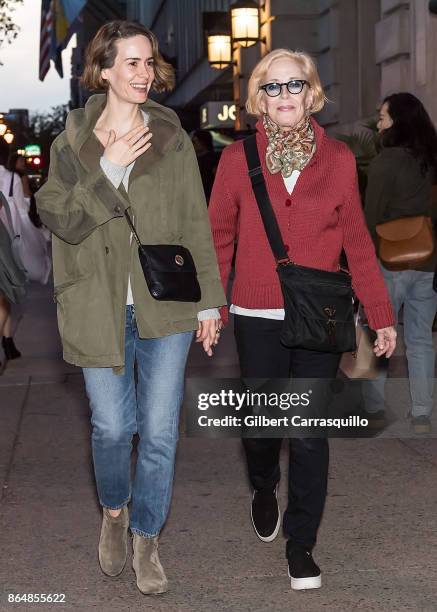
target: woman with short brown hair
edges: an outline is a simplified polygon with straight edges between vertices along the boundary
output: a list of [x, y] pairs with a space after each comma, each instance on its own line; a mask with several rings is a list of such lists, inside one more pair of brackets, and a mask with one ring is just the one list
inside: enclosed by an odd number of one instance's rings
[[154, 69], [154, 76], [152, 90], [159, 93], [171, 90], [174, 86], [175, 80], [173, 67], [165, 61], [159, 51], [156, 36], [149, 30], [139, 23], [123, 21], [114, 21], [102, 26], [88, 46], [85, 66], [81, 80], [84, 86], [91, 91], [108, 89], [107, 79], [102, 78], [102, 70], [113, 66], [117, 53], [117, 47], [115, 43], [120, 40], [136, 36], [144, 36], [150, 43]]
[[[70, 112], [65, 130], [52, 145], [49, 179], [36, 196], [42, 222], [52, 230], [55, 290], [59, 327], [66, 361], [82, 367], [91, 409], [93, 461], [98, 494], [104, 512], [99, 545], [100, 567], [110, 577], [120, 574], [126, 562], [128, 526], [133, 533], [133, 564], [139, 590], [147, 595], [167, 591], [167, 580], [158, 556], [158, 537], [167, 516], [170, 504], [185, 364], [194, 331], [209, 356], [218, 339], [219, 319], [214, 309], [225, 302], [214, 254], [201, 180], [192, 144], [174, 111], [148, 99], [150, 90], [169, 90], [174, 83], [173, 69], [160, 56], [155, 36], [140, 24], [118, 21], [102, 26], [89, 46], [83, 81], [88, 88], [105, 88], [106, 94], [91, 97], [84, 108]], [[182, 245], [191, 251], [201, 290], [201, 301], [157, 301], [148, 289], [125, 212], [129, 210], [143, 245]], [[132, 437], [139, 433], [135, 478], [131, 481]], [[176, 265], [184, 266], [184, 258], [175, 256]], [[131, 501], [130, 516], [126, 505]]]

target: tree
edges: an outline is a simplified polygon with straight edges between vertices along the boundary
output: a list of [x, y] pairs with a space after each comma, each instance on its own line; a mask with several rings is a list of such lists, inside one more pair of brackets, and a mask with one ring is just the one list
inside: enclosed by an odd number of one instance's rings
[[54, 139], [64, 128], [67, 114], [68, 112], [68, 104], [53, 106], [47, 113], [32, 113], [30, 120], [30, 128], [37, 138], [46, 137]]
[[28, 140], [41, 145], [43, 160], [48, 164], [51, 144], [58, 134], [64, 130], [68, 109], [68, 104], [53, 106], [47, 113], [35, 113], [31, 114], [28, 132]]
[[23, 0], [0, 0], [0, 47], [4, 42], [11, 43], [18, 35], [20, 28], [14, 22], [10, 13], [14, 11], [18, 5], [23, 4]]

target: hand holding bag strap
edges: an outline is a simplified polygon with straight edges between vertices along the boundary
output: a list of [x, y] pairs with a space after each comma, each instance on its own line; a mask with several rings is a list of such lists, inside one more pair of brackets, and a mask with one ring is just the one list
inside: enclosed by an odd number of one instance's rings
[[243, 143], [249, 172], [248, 172], [267, 236], [275, 258], [279, 262], [289, 260], [282, 238], [275, 214], [272, 207], [264, 179], [256, 142], [256, 135], [252, 135], [245, 139]]

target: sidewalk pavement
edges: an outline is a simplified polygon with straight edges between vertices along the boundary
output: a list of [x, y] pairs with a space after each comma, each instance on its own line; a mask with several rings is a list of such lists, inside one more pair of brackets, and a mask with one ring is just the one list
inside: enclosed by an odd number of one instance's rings
[[[329, 493], [315, 557], [322, 569], [324, 586], [320, 591], [291, 592], [282, 537], [267, 545], [254, 536], [249, 517], [250, 494], [240, 444], [237, 439], [193, 439], [182, 434], [178, 450], [172, 511], [160, 541], [160, 556], [170, 581], [170, 592], [161, 596], [144, 596], [137, 590], [130, 560], [120, 578], [110, 579], [100, 572], [96, 553], [101, 517], [95, 493], [91, 462], [89, 413], [80, 370], [62, 362], [51, 289], [33, 286], [16, 335], [17, 345], [23, 353], [22, 359], [10, 363], [0, 380], [0, 472], [2, 481], [0, 523], [0, 610], [60, 610], [95, 611], [216, 612], [348, 611], [435, 611], [437, 607], [437, 575], [436, 568], [437, 532], [437, 439], [332, 440]], [[237, 374], [237, 361], [231, 330], [226, 330], [213, 361], [204, 356], [199, 346], [193, 346], [188, 367], [188, 376], [230, 377]], [[64, 594], [64, 603], [48, 604], [8, 603], [8, 595], [26, 593]], [[281, 506], [285, 509], [286, 491], [285, 476], [280, 489]], [[287, 454], [284, 443], [283, 470], [286, 474]]]

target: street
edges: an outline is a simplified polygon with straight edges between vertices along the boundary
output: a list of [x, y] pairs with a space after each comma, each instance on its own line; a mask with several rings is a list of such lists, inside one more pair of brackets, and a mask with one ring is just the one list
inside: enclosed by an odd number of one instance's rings
[[[437, 579], [435, 552], [437, 545], [437, 439], [414, 439], [332, 440], [328, 500], [314, 555], [323, 572], [322, 590], [294, 593], [290, 588], [285, 555], [285, 541], [281, 535], [271, 544], [261, 543], [254, 534], [249, 517], [250, 495], [239, 439], [187, 439], [182, 430], [177, 459], [172, 511], [160, 540], [160, 558], [168, 576], [170, 591], [163, 596], [143, 596], [136, 588], [130, 557], [122, 575], [112, 580], [102, 575], [96, 553], [102, 515], [96, 497], [91, 462], [89, 412], [80, 370], [62, 362], [51, 287], [33, 285], [15, 339], [24, 357], [9, 364], [0, 380], [0, 468], [2, 481], [1, 514], [0, 610], [157, 611], [215, 612], [320, 611], [325, 610], [436, 611]], [[232, 330], [227, 329], [213, 359], [209, 360], [197, 345], [191, 348], [187, 376], [232, 377], [238, 373]], [[23, 594], [64, 594], [58, 603], [11, 603], [7, 596]], [[282, 510], [286, 503], [285, 476], [280, 489]], [[283, 444], [283, 473], [287, 473], [287, 446]]]

